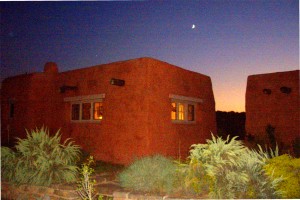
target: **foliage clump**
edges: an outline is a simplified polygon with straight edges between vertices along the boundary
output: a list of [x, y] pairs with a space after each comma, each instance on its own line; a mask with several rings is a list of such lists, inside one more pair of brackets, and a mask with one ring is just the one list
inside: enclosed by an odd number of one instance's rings
[[153, 193], [167, 193], [172, 191], [176, 178], [176, 171], [177, 167], [175, 163], [171, 160], [160, 155], [154, 155], [156, 156], [145, 157], [137, 160], [122, 172], [119, 175], [119, 179], [122, 187], [136, 191], [148, 192]]
[[279, 156], [271, 159], [267, 161], [267, 165], [263, 166], [266, 171], [267, 175], [269, 175], [271, 179], [282, 177], [283, 177], [283, 181], [278, 184], [277, 189], [278, 190], [285, 191], [282, 193], [282, 197], [285, 198], [289, 199], [294, 198], [300, 198], [300, 158], [293, 158], [290, 156], [286, 154]]
[[281, 197], [281, 188], [277, 186], [283, 179], [277, 175], [276, 177], [266, 173], [264, 167], [270, 158], [278, 156], [278, 147], [274, 152], [271, 148], [269, 152], [263, 151], [259, 145], [259, 151], [249, 149], [240, 141], [236, 140], [237, 137], [229, 138], [229, 135], [225, 141], [220, 137], [216, 137], [212, 134], [212, 140], [207, 140], [207, 144], [198, 144], [192, 145], [188, 162], [175, 164], [172, 160], [167, 159], [161, 156], [155, 156], [143, 158], [135, 162], [119, 175], [119, 178], [122, 186], [128, 189], [145, 192], [157, 192], [161, 193], [176, 192], [180, 192], [184, 195], [200, 196], [206, 198], [206, 193], [211, 198], [277, 198]]
[[15, 152], [10, 149], [11, 148], [5, 147], [1, 147], [1, 174], [3, 179], [8, 180], [12, 180], [14, 176], [15, 170], [15, 166], [16, 156]]
[[206, 196], [209, 191], [209, 185], [211, 181], [209, 176], [206, 173], [202, 162], [198, 162], [197, 160], [192, 160], [188, 163], [179, 163], [178, 174], [178, 178], [179, 184], [181, 181], [181, 186], [183, 186], [182, 188], [178, 187], [179, 185], [177, 184], [177, 191], [183, 192], [184, 193], [189, 196], [202, 196], [206, 197]]
[[[205, 178], [208, 182], [210, 194], [209, 192], [210, 198], [276, 198], [280, 196], [280, 192], [275, 189], [275, 188], [281, 179], [277, 178], [270, 179], [265, 173], [263, 168], [268, 157], [269, 156], [262, 152], [258, 152], [250, 150], [234, 137], [230, 141], [229, 137], [225, 140], [219, 137], [217, 138], [212, 135], [212, 140], [207, 140], [207, 144], [199, 144], [193, 145], [190, 154], [190, 165], [195, 165], [195, 163], [202, 167], [206, 175], [210, 178]], [[200, 180], [202, 177], [198, 177]]]
[[79, 158], [80, 152], [80, 147], [76, 145], [69, 139], [65, 140], [61, 145], [61, 136], [58, 130], [54, 136], [50, 136], [47, 128], [42, 127], [41, 129], [32, 130], [30, 132], [26, 130], [27, 138], [23, 139], [18, 138], [17, 146], [15, 146], [16, 152], [6, 147], [1, 147], [1, 164], [3, 177], [10, 182], [18, 184], [26, 184], [47, 186], [56, 183], [68, 182], [67, 183], [76, 181], [78, 170], [76, 163]]

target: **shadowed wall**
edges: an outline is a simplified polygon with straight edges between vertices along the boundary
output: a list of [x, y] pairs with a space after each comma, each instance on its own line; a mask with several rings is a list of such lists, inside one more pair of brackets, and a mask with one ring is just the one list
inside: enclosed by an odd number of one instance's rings
[[252, 75], [248, 77], [246, 95], [246, 129], [247, 133], [253, 135], [258, 138], [266, 138], [266, 127], [270, 125], [275, 128], [274, 131], [275, 137], [278, 143], [283, 143], [287, 145], [291, 144], [295, 138], [300, 136], [299, 124], [299, 70], [292, 71], [272, 73], [268, 74]]

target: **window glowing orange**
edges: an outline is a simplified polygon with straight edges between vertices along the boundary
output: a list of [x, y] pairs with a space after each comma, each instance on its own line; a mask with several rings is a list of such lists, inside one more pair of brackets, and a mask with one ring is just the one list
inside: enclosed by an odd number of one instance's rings
[[176, 120], [176, 103], [174, 102], [170, 105], [172, 105], [171, 118], [172, 120]]
[[93, 116], [94, 120], [102, 120], [103, 118], [103, 106], [101, 102], [95, 102], [94, 105]]
[[182, 103], [178, 103], [178, 120], [184, 120], [184, 105]]

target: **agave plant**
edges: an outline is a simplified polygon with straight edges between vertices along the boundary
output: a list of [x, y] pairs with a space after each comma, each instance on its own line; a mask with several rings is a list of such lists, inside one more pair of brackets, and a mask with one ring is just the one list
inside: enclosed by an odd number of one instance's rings
[[47, 128], [42, 127], [41, 129], [31, 130], [31, 132], [26, 130], [27, 138], [23, 139], [18, 138], [18, 141], [15, 147], [17, 151], [17, 157], [14, 168], [15, 175], [12, 181], [19, 184], [26, 183], [36, 185], [49, 185], [53, 183], [70, 182], [76, 181], [77, 173], [78, 170], [76, 164], [77, 159], [79, 159], [80, 151], [80, 147], [68, 139], [61, 145], [61, 138], [60, 131], [57, 131], [55, 135], [51, 137]]

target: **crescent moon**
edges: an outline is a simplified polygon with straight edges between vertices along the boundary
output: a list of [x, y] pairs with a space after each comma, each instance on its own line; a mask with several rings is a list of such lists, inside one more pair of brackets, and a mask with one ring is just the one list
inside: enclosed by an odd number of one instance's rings
[[194, 23], [192, 26], [192, 29], [196, 29], [194, 28], [196, 27]]

